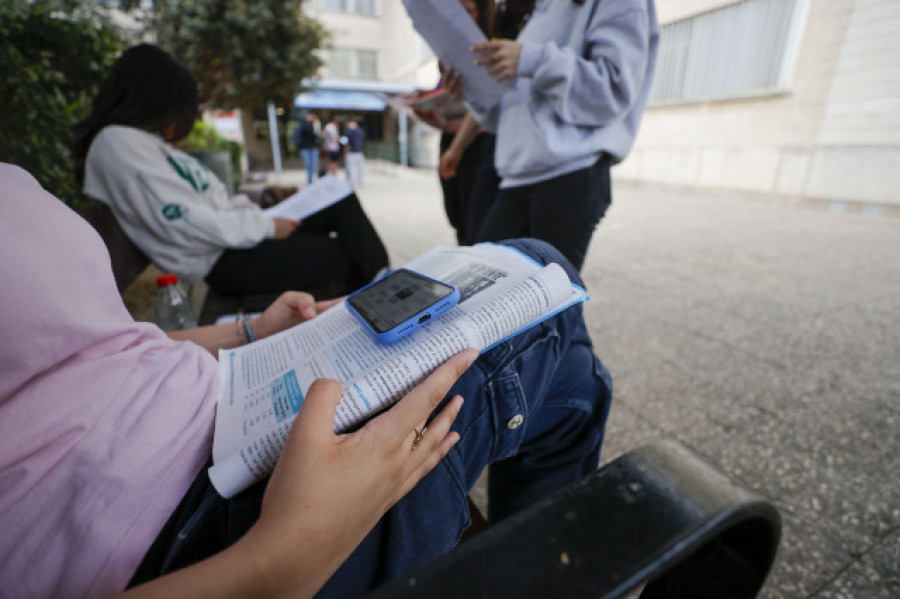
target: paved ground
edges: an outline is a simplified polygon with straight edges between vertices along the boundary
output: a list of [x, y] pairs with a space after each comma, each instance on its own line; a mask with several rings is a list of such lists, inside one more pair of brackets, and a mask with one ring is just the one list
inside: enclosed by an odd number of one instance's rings
[[[740, 196], [617, 185], [614, 205], [596, 233], [583, 273], [592, 299], [585, 308], [597, 350], [615, 377], [615, 397], [603, 460], [658, 439], [678, 439], [778, 505], [784, 520], [784, 538], [763, 597], [900, 597], [900, 288], [900, 219], [875, 212], [843, 213], [844, 206], [799, 206]], [[436, 244], [454, 244], [454, 237], [443, 216], [438, 184], [432, 172], [369, 164], [367, 184], [359, 193], [398, 265]], [[298, 182], [296, 172], [282, 174], [282, 183]]]

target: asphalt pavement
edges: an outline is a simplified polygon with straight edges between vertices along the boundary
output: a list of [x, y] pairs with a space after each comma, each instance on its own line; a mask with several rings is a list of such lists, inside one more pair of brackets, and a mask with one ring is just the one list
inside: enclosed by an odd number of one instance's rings
[[[837, 203], [793, 203], [757, 195], [705, 192], [614, 182], [614, 203], [595, 234], [583, 272], [590, 298], [584, 309], [597, 351], [613, 375], [615, 391], [602, 462], [652, 441], [671, 438], [688, 446], [729, 475], [773, 501], [783, 516], [783, 537], [777, 561], [761, 597], [900, 597], [900, 220], [893, 209]], [[444, 215], [435, 172], [369, 162], [359, 196], [388, 247], [395, 267], [436, 245], [456, 242]], [[303, 184], [303, 174], [288, 170], [269, 181]]]

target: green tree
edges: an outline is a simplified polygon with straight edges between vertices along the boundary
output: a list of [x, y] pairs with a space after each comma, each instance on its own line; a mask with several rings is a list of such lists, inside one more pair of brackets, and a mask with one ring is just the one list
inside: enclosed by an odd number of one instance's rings
[[155, 2], [148, 28], [156, 35], [157, 43], [177, 57], [192, 71], [198, 80], [201, 101], [208, 107], [239, 108], [251, 111], [261, 111], [269, 100], [283, 107], [291, 104], [303, 78], [314, 76], [321, 63], [314, 51], [321, 47], [327, 36], [323, 26], [302, 11], [304, 0], [169, 0]]
[[45, 188], [70, 204], [77, 204], [82, 195], [75, 177], [73, 150], [73, 126], [87, 115], [93, 98], [109, 67], [121, 48], [120, 37], [96, 13], [77, 2], [30, 2], [26, 0], [6, 0], [0, 4], [0, 152], [0, 160], [19, 165], [32, 173]]

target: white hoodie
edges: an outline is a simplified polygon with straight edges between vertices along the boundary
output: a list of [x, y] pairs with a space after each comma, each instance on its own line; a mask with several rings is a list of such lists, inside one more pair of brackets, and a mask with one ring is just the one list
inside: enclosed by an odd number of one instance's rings
[[117, 221], [131, 240], [164, 271], [173, 273], [187, 283], [197, 282], [205, 277], [226, 248], [252, 248], [264, 239], [274, 235], [274, 221], [264, 215], [259, 207], [242, 194], [230, 197], [227, 188], [208, 168], [191, 156], [173, 147], [158, 136], [136, 128], [113, 125], [105, 128], [94, 138], [86, 158], [84, 193], [109, 205]]

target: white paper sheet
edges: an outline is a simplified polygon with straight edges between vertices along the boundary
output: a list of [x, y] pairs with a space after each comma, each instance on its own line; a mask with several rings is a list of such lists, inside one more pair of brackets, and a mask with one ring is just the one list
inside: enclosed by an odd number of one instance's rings
[[484, 35], [459, 2], [455, 0], [403, 0], [404, 5], [417, 31], [426, 41], [442, 63], [453, 67], [462, 76], [464, 100], [484, 110], [494, 107], [505, 93], [514, 89], [513, 79], [509, 79], [499, 84], [487, 73], [487, 68], [475, 64], [476, 56], [470, 49], [473, 44], [486, 40]]
[[301, 220], [326, 208], [353, 193], [353, 189], [347, 181], [330, 176], [326, 176], [318, 179], [311, 184], [272, 207], [265, 209], [263, 213], [272, 218], [283, 218], [295, 220]]

